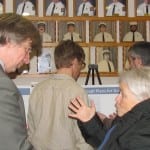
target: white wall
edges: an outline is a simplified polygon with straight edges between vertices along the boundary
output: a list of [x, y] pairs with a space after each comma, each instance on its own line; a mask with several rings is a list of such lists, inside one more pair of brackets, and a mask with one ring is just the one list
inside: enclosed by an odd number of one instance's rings
[[[16, 84], [22, 86], [20, 85], [25, 85], [25, 86], [29, 85], [33, 85], [44, 80], [48, 79], [49, 75], [44, 75], [46, 76], [41, 75], [40, 77], [38, 76], [39, 77], [31, 76], [26, 77], [28, 76], [21, 76], [15, 79], [14, 80], [14, 81]], [[101, 80], [102, 84], [108, 84], [106, 85], [111, 84], [117, 84], [118, 82], [118, 77], [101, 77]], [[84, 85], [85, 83], [86, 77], [79, 77], [78, 81], [77, 81], [79, 84]], [[91, 85], [92, 84], [92, 80], [90, 76], [89, 80], [88, 85]], [[98, 84], [98, 81], [96, 77], [95, 80], [95, 84]]]

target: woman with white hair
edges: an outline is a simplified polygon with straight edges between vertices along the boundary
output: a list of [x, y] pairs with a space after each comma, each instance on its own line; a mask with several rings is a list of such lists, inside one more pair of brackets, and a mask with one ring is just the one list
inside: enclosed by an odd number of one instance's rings
[[120, 75], [119, 80], [120, 92], [116, 98], [116, 104], [115, 104], [117, 116], [114, 120], [110, 128], [111, 129], [107, 129], [97, 115], [96, 112], [94, 103], [92, 103], [90, 107], [86, 106], [82, 99], [78, 97], [70, 102], [69, 108], [75, 113], [68, 115], [72, 118], [78, 119], [79, 126], [82, 133], [87, 143], [91, 144], [91, 145], [99, 150], [120, 150], [124, 149], [133, 150], [146, 150], [150, 148], [150, 90], [150, 67], [143, 67], [139, 69], [138, 68], [130, 70], [131, 71], [124, 72]]

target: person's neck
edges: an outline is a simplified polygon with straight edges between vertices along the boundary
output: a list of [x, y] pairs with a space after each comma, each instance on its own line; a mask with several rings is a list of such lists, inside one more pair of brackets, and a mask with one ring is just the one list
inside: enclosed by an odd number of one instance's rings
[[70, 68], [61, 68], [57, 70], [57, 74], [64, 74], [68, 75], [72, 77], [72, 72]]

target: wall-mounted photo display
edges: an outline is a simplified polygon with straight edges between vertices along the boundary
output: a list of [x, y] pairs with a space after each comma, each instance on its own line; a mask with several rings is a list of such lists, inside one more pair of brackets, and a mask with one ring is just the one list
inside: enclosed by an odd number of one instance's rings
[[146, 39], [146, 23], [143, 21], [123, 21], [125, 22], [120, 22], [120, 41], [126, 42], [130, 42], [145, 41]]
[[77, 42], [85, 42], [85, 35], [86, 33], [85, 28], [86, 30], [85, 25], [85, 21], [75, 21], [69, 20], [71, 21], [60, 21], [58, 24], [58, 39], [59, 41], [66, 40], [71, 40]]
[[39, 32], [41, 36], [42, 40], [43, 43], [47, 43], [56, 42], [56, 22], [54, 21], [47, 21], [43, 20], [39, 20], [37, 21], [33, 21], [34, 26], [35, 25]]
[[97, 0], [74, 0], [74, 16], [96, 16], [97, 14]]
[[96, 57], [96, 64], [98, 64], [98, 68], [99, 72], [110, 73], [110, 74], [116, 72], [118, 72], [118, 48], [116, 47], [96, 47], [96, 51], [95, 55], [96, 53], [95, 59]]
[[150, 14], [150, 0], [137, 0], [135, 1], [135, 5], [136, 11], [135, 9], [136, 15], [137, 16], [149, 16]]
[[105, 0], [104, 9], [105, 7], [105, 16], [114, 16], [114, 17], [118, 16], [116, 17], [121, 16], [127, 16], [127, 12], [128, 8], [127, 9], [128, 3], [127, 5], [127, 0]]
[[38, 1], [36, 0], [15, 0], [13, 1], [14, 5], [13, 3], [14, 7], [14, 11], [12, 12], [19, 14], [19, 15], [28, 16], [34, 16], [38, 15], [38, 10], [37, 12], [38, 8]]
[[68, 16], [68, 0], [43, 0], [44, 4], [44, 14], [43, 12], [44, 16]]
[[116, 22], [114, 21], [109, 21], [101, 20], [99, 21], [92, 21], [90, 24], [90, 34], [89, 38], [90, 36], [90, 41], [93, 42], [115, 42], [116, 40]]

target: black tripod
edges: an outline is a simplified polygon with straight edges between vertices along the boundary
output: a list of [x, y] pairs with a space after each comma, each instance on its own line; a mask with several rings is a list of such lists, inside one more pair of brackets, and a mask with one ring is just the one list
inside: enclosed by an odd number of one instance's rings
[[88, 73], [86, 78], [85, 85], [89, 84], [88, 83], [91, 70], [92, 70], [92, 85], [96, 84], [95, 83], [94, 74], [94, 69], [96, 72], [97, 78], [100, 85], [102, 84], [98, 71], [98, 65], [96, 64], [89, 64], [88, 67]]

